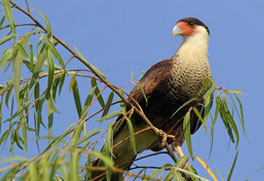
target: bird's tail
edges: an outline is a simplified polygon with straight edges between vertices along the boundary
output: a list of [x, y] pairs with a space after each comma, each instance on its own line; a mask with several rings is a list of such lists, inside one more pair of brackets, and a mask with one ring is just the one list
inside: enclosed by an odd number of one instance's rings
[[[153, 130], [146, 128], [148, 127], [144, 124], [140, 125], [137, 125], [134, 129], [136, 148], [136, 153], [132, 146], [130, 136], [131, 132], [130, 132], [127, 124], [121, 128], [123, 130], [119, 130], [115, 136], [114, 134], [113, 144], [113, 148], [112, 152], [113, 154], [113, 158], [112, 158], [114, 162], [116, 167], [120, 169], [128, 169], [132, 165], [137, 154], [147, 149], [150, 149], [157, 146], [160, 142], [159, 143], [159, 138], [153, 131]], [[96, 171], [92, 172], [91, 177], [92, 179], [101, 180], [99, 179], [105, 180], [106, 178], [105, 171]], [[117, 181], [122, 180], [122, 173], [112, 172], [111, 175], [111, 179], [109, 180]], [[93, 164], [93, 166], [101, 167], [104, 166], [104, 162], [102, 160], [98, 159]]]

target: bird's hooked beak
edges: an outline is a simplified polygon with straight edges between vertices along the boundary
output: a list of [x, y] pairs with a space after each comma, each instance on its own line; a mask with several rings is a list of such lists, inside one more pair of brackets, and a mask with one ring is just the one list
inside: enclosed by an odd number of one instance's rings
[[177, 25], [178, 24], [176, 24], [173, 29], [173, 33], [172, 31], [173, 35], [174, 36], [181, 35], [182, 31], [183, 32]]

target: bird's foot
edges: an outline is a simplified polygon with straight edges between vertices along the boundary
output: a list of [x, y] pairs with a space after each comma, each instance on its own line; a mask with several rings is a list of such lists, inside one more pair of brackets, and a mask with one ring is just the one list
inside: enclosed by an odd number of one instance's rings
[[164, 148], [165, 145], [167, 141], [168, 136], [167, 133], [166, 133], [162, 130], [155, 127], [153, 128], [158, 135], [159, 136], [163, 139], [161, 139], [161, 144], [159, 146], [160, 148]]

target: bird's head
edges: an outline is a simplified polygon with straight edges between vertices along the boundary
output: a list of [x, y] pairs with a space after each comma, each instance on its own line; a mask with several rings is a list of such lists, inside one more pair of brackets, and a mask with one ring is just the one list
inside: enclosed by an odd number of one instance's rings
[[189, 18], [184, 18], [178, 21], [176, 25], [174, 26], [173, 31], [173, 36], [181, 35], [185, 37], [194, 35], [198, 33], [206, 34], [208, 36], [210, 33], [208, 28], [204, 23], [197, 19], [196, 18], [188, 17]]

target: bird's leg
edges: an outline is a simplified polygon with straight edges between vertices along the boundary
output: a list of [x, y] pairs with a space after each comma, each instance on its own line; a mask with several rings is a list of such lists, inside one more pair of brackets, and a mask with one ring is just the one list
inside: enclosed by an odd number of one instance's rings
[[162, 130], [155, 127], [153, 129], [157, 134], [157, 135], [162, 137], [161, 141], [160, 148], [164, 148], [165, 145], [167, 141], [168, 135]]
[[179, 157], [180, 158], [184, 156], [183, 152], [180, 145], [177, 145], [174, 143], [172, 144], [174, 149], [178, 155]]

